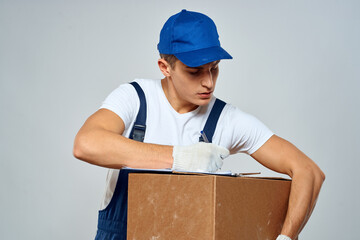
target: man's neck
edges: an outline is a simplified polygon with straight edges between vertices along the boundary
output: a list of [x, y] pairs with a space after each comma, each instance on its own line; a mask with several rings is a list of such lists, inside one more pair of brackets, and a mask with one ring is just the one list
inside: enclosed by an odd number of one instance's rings
[[174, 87], [171, 80], [167, 77], [161, 80], [161, 82], [162, 88], [166, 97], [168, 101], [175, 111], [181, 114], [187, 113], [192, 111], [199, 107], [198, 106], [185, 101], [179, 96]]

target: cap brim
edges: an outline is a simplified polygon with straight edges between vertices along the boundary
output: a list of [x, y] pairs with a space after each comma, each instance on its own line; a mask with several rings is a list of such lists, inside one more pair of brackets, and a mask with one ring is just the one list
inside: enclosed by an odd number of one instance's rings
[[193, 51], [174, 54], [181, 62], [190, 67], [196, 67], [215, 61], [223, 59], [232, 59], [232, 56], [228, 53], [222, 48], [218, 46], [214, 47], [212, 47]]

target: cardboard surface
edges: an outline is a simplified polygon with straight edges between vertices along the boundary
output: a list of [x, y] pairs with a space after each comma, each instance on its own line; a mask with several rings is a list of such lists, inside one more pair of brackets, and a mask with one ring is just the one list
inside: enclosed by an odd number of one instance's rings
[[128, 228], [127, 239], [135, 240], [156, 239], [160, 240], [179, 239], [233, 240], [275, 239], [280, 232], [286, 213], [291, 181], [283, 179], [278, 179], [247, 177], [237, 177], [210, 175], [163, 174], [133, 173], [129, 175], [128, 210]]

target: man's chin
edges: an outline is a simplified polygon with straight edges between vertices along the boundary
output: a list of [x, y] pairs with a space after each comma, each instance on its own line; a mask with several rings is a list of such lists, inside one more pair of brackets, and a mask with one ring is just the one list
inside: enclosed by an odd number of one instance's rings
[[201, 106], [203, 106], [209, 104], [211, 100], [211, 97], [207, 98], [202, 98], [197, 101], [196, 105]]

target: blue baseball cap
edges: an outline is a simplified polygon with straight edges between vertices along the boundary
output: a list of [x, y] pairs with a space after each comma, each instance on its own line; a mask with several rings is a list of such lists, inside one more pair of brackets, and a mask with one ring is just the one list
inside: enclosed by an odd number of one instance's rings
[[161, 54], [168, 54], [175, 55], [181, 62], [190, 67], [196, 67], [215, 61], [223, 59], [232, 59], [232, 56], [223, 49], [220, 45], [219, 37], [215, 23], [207, 16], [201, 13], [184, 10], [170, 17], [164, 25], [160, 33], [160, 40], [157, 47]]

